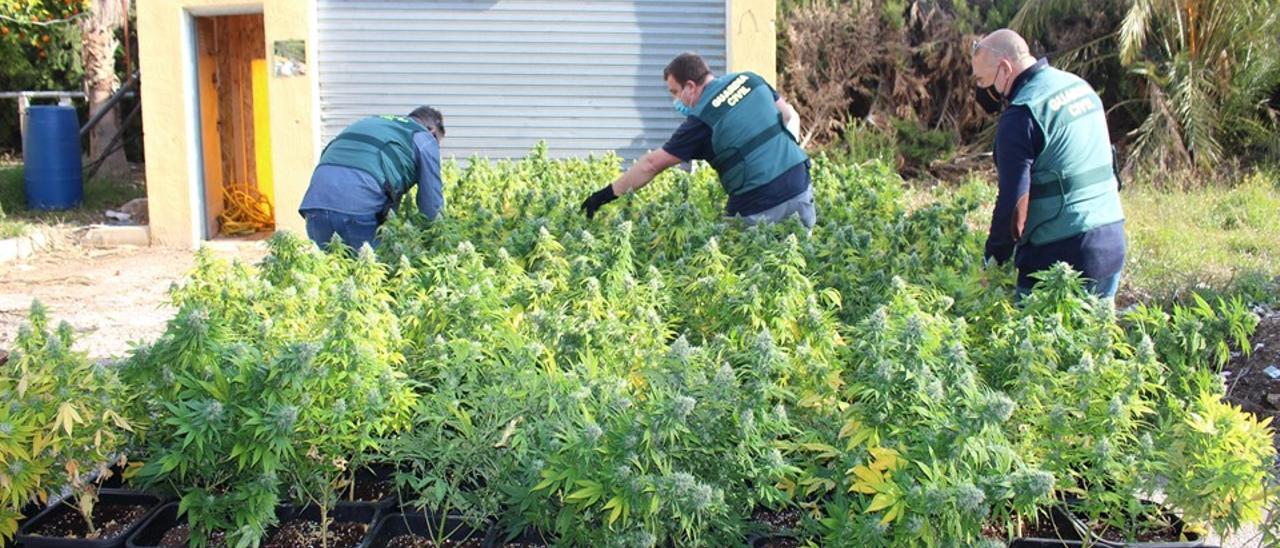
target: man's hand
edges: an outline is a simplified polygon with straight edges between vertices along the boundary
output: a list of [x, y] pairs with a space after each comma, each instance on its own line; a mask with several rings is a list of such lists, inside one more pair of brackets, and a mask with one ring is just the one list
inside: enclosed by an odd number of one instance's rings
[[588, 197], [582, 204], [581, 209], [585, 214], [588, 219], [592, 219], [597, 210], [603, 205], [612, 201], [617, 198], [612, 188], [612, 184], [610, 184]]

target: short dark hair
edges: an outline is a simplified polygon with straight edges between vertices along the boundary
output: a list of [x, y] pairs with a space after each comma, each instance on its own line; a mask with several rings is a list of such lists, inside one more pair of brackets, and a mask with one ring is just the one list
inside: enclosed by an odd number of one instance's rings
[[443, 122], [443, 117], [439, 110], [432, 107], [423, 105], [416, 108], [407, 115], [429, 129], [434, 129], [438, 136], [442, 137], [446, 134]]
[[701, 56], [692, 52], [684, 52], [677, 56], [664, 68], [663, 75], [664, 80], [670, 77], [674, 78], [678, 84], [690, 81], [700, 84], [711, 72], [710, 68]]

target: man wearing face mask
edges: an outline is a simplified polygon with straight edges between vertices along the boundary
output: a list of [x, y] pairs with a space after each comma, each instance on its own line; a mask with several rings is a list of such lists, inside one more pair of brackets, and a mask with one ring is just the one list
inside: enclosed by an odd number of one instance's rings
[[1012, 30], [1000, 29], [973, 44], [972, 65], [978, 103], [990, 114], [1000, 113], [993, 153], [1000, 183], [985, 250], [985, 258], [1002, 263], [1013, 257], [1018, 271], [1018, 297], [1028, 295], [1037, 281], [1029, 276], [1061, 260], [1083, 274], [1091, 291], [1106, 299], [1115, 297], [1126, 252], [1124, 222], [1103, 103], [1087, 82], [1030, 55], [1026, 41]]
[[807, 227], [812, 227], [816, 220], [810, 181], [808, 157], [795, 140], [799, 130], [799, 115], [761, 76], [750, 72], [733, 73], [716, 78], [702, 58], [695, 53], [683, 53], [670, 62], [663, 73], [676, 110], [687, 118], [662, 148], [646, 154], [618, 179], [590, 196], [582, 205], [583, 212], [591, 219], [601, 206], [630, 191], [643, 187], [664, 170], [685, 161], [707, 160], [717, 172], [728, 197], [725, 215], [744, 218], [748, 223], [779, 222], [794, 215]]

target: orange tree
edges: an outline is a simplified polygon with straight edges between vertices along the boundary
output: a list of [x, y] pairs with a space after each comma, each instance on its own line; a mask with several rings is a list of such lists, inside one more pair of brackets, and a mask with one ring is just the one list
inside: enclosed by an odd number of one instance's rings
[[[77, 90], [81, 88], [83, 70], [80, 56], [81, 32], [76, 22], [85, 12], [88, 2], [81, 0], [0, 0], [0, 91], [43, 90]], [[17, 147], [19, 139], [16, 111], [11, 102], [0, 101], [0, 150]]]

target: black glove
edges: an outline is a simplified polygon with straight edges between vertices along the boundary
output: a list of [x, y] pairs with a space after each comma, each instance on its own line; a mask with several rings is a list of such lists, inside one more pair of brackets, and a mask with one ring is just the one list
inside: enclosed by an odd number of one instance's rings
[[588, 197], [582, 204], [581, 209], [585, 214], [588, 219], [592, 219], [597, 210], [605, 204], [617, 199], [612, 189], [611, 183]]

